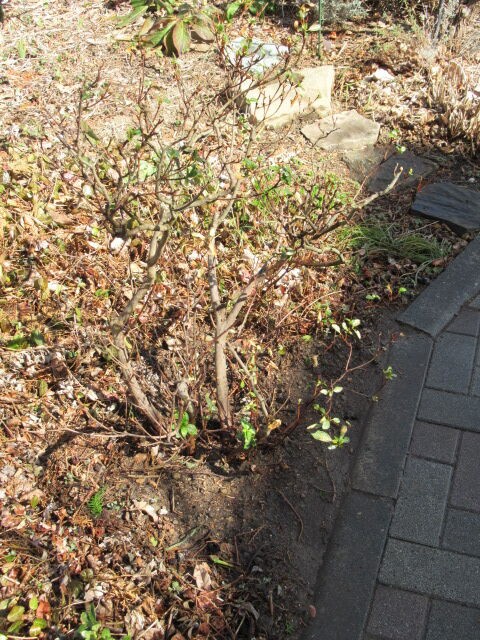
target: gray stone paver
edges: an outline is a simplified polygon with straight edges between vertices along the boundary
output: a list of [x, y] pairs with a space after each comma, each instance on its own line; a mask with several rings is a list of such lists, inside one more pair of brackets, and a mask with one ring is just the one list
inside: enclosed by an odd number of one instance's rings
[[421, 640], [423, 635], [429, 602], [426, 597], [416, 594], [384, 586], [378, 585], [375, 594], [367, 629], [369, 633], [393, 640]]
[[428, 629], [426, 640], [478, 640], [480, 637], [480, 610], [442, 601], [434, 601], [430, 612]]
[[420, 543], [434, 546], [439, 544], [450, 485], [452, 468], [448, 465], [417, 458], [409, 458], [406, 465], [404, 477], [394, 514], [390, 531], [391, 536]]
[[420, 395], [425, 376], [425, 370], [430, 356], [432, 341], [427, 336], [418, 334], [413, 336], [400, 338], [392, 347], [392, 359], [396, 377], [387, 384], [379, 402], [375, 404], [361, 450], [354, 469], [352, 482], [354, 489], [393, 498], [397, 496], [398, 490], [416, 415]]
[[397, 377], [387, 383], [371, 411], [354, 467], [351, 496], [345, 502], [321, 571], [316, 605], [317, 615], [303, 640], [480, 640], [480, 235], [451, 264], [399, 318], [409, 327], [393, 345], [389, 361]]
[[480, 559], [440, 549], [395, 539], [389, 538], [379, 576], [380, 582], [398, 588], [474, 606], [480, 606]]
[[455, 459], [456, 452], [459, 435], [459, 430], [435, 424], [420, 422], [415, 423], [412, 441], [410, 447], [410, 452], [417, 456], [432, 459], [441, 462], [452, 464]]
[[425, 421], [432, 422], [468, 430], [480, 432], [480, 397], [467, 396], [433, 389], [425, 388], [423, 391], [418, 413], [418, 418]]
[[471, 395], [476, 396], [480, 396], [480, 368], [478, 365], [473, 372], [471, 387]]
[[480, 514], [456, 509], [449, 509], [447, 516], [445, 529], [443, 537], [443, 547], [458, 552], [473, 555], [480, 557]]
[[480, 433], [463, 433], [458, 460], [454, 476], [453, 487], [450, 502], [452, 506], [476, 511], [480, 512]]
[[476, 352], [476, 337], [445, 332], [437, 340], [433, 352], [426, 383], [430, 387], [453, 392], [468, 393]]
[[452, 321], [448, 327], [448, 331], [450, 332], [474, 336], [478, 336], [480, 328], [480, 315], [479, 311], [467, 307], [462, 309], [456, 318]]

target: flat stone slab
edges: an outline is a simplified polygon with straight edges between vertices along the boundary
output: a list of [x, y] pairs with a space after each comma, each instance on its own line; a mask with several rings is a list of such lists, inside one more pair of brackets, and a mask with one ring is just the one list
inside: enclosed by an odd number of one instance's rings
[[251, 89], [242, 97], [243, 107], [249, 120], [254, 123], [265, 121], [267, 127], [277, 129], [297, 118], [315, 112], [319, 115], [324, 115], [330, 111], [331, 105], [331, 97], [335, 74], [333, 65], [326, 65], [322, 66], [302, 68], [293, 72], [293, 81], [275, 81], [263, 87]]
[[469, 232], [480, 230], [480, 192], [447, 182], [428, 185], [417, 194], [411, 208], [412, 213], [442, 222], [446, 224], [459, 235]]
[[392, 154], [394, 149], [388, 145], [382, 146], [372, 146], [361, 149], [356, 149], [345, 152], [342, 158], [349, 168], [351, 177], [361, 183], [366, 179], [371, 177], [382, 163]]
[[403, 169], [402, 175], [395, 186], [395, 189], [410, 187], [415, 185], [424, 177], [428, 176], [436, 170], [437, 166], [433, 161], [420, 157], [409, 151], [402, 153], [395, 153], [379, 166], [377, 170], [368, 183], [367, 188], [372, 192], [382, 191], [387, 188], [394, 178], [395, 170]]
[[352, 149], [359, 149], [373, 145], [377, 142], [380, 129], [380, 124], [374, 122], [364, 117], [354, 110], [350, 110], [335, 114], [319, 120], [302, 128], [301, 132], [313, 145], [328, 151], [340, 151]]

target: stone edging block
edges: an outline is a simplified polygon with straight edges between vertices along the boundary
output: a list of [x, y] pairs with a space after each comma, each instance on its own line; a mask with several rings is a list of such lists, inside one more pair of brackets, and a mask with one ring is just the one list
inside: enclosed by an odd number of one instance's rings
[[433, 337], [437, 336], [449, 323], [467, 301], [477, 295], [480, 291], [480, 236], [477, 236], [449, 266], [428, 286], [398, 318], [401, 323], [411, 326]]

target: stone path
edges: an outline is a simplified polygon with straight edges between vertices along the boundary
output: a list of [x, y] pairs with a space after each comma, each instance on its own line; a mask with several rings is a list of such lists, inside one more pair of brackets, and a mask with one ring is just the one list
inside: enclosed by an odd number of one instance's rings
[[385, 386], [371, 413], [353, 473], [352, 489], [344, 502], [319, 578], [315, 619], [304, 640], [478, 640], [480, 636], [480, 240], [479, 236], [417, 299], [400, 318], [399, 336], [391, 351], [390, 363], [397, 376]]

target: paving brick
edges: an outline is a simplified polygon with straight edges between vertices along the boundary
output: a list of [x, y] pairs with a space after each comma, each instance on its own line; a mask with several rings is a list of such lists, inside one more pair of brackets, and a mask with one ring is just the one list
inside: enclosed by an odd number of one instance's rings
[[443, 547], [462, 553], [470, 554], [480, 557], [480, 514], [454, 509], [449, 509], [447, 514], [446, 525], [443, 537]]
[[477, 366], [474, 370], [472, 378], [471, 389], [471, 394], [475, 396], [480, 396], [480, 367]]
[[479, 640], [480, 636], [480, 610], [442, 601], [433, 601], [429, 618], [428, 629], [426, 640]]
[[417, 458], [408, 458], [405, 471], [389, 535], [403, 539], [434, 546], [439, 544], [449, 490], [452, 471], [452, 467], [447, 465]]
[[416, 299], [399, 317], [400, 321], [427, 333], [432, 336], [438, 335], [458, 312], [462, 305], [480, 292], [480, 237], [476, 237], [467, 247]]
[[474, 433], [464, 433], [462, 437], [457, 464], [455, 470], [453, 486], [450, 502], [453, 506], [480, 512], [480, 471], [479, 467], [480, 455], [480, 434]]
[[480, 295], [478, 295], [472, 299], [468, 304], [471, 308], [475, 309], [480, 310]]
[[459, 434], [458, 430], [443, 426], [421, 422], [417, 422], [414, 428], [412, 442], [410, 448], [411, 453], [422, 457], [429, 458], [446, 463], [453, 463], [455, 459], [455, 454], [457, 446]]
[[477, 336], [480, 328], [480, 315], [479, 310], [464, 307], [447, 328], [449, 332], [464, 334], [472, 336]]
[[388, 497], [396, 497], [417, 410], [433, 340], [424, 335], [417, 334], [401, 338], [393, 345], [390, 356], [390, 363], [397, 376], [384, 387], [380, 400], [373, 409], [358, 456], [353, 475], [353, 487], [359, 490]]
[[427, 386], [460, 393], [468, 393], [474, 362], [476, 350], [476, 337], [445, 332], [439, 336], [435, 344], [426, 382]]
[[474, 606], [480, 606], [480, 559], [458, 554], [450, 551], [423, 546], [413, 543], [390, 538], [388, 542], [379, 576], [380, 582], [402, 589]]
[[422, 640], [429, 602], [426, 597], [382, 585], [377, 586], [367, 630], [373, 634], [377, 634], [389, 640]]
[[480, 431], [480, 397], [476, 397], [466, 396], [444, 391], [440, 391], [427, 388], [423, 391], [418, 413], [418, 419], [473, 431]]
[[350, 640], [361, 640], [366, 622], [370, 603], [374, 593], [378, 571], [391, 518], [392, 504], [383, 498], [352, 492], [344, 502], [319, 575], [316, 603], [317, 614], [303, 640], [337, 640], [344, 638]]

